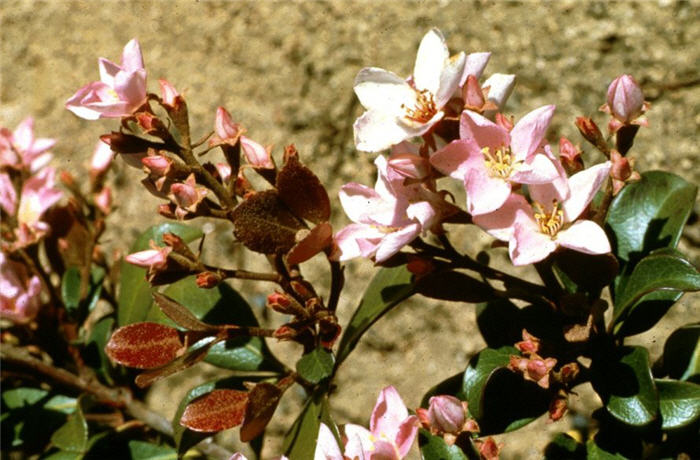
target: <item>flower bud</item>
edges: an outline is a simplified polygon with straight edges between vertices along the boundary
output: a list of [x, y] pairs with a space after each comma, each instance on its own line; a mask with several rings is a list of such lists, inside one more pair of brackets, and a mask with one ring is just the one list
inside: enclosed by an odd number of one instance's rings
[[149, 268], [158, 269], [164, 267], [167, 261], [168, 255], [173, 249], [169, 247], [154, 247], [151, 249], [137, 252], [126, 256], [125, 259], [128, 263], [144, 268]]
[[111, 164], [114, 156], [114, 153], [109, 145], [102, 141], [99, 141], [96, 146], [95, 150], [91, 159], [90, 172], [91, 177], [97, 178], [105, 173]]
[[606, 155], [609, 155], [609, 148], [600, 130], [593, 120], [589, 117], [577, 117], [575, 123], [581, 134], [586, 140], [592, 144], [599, 150]]
[[484, 460], [498, 460], [500, 451], [501, 445], [496, 444], [495, 440], [491, 437], [484, 439], [486, 440], [480, 439], [475, 441], [479, 451], [480, 458]]
[[326, 348], [330, 349], [340, 335], [342, 328], [333, 320], [327, 319], [323, 319], [319, 321], [319, 339], [322, 346]]
[[462, 402], [454, 396], [444, 395], [431, 397], [429, 401], [428, 418], [431, 428], [441, 433], [447, 433], [458, 434], [461, 432], [466, 420], [465, 412], [465, 408]]
[[462, 89], [462, 98], [465, 104], [465, 109], [467, 109], [480, 112], [486, 101], [484, 97], [482, 89], [479, 84], [477, 78], [473, 75], [469, 75]]
[[610, 84], [607, 93], [607, 110], [616, 119], [624, 124], [628, 124], [643, 114], [645, 110], [644, 98], [643, 93], [639, 85], [634, 78], [630, 75], [625, 74], [618, 77]]
[[170, 135], [167, 128], [157, 116], [149, 112], [140, 112], [135, 115], [138, 124], [145, 133], [164, 139], [170, 137]]
[[526, 354], [533, 354], [538, 352], [540, 348], [540, 340], [530, 334], [523, 328], [522, 333], [523, 341], [516, 343], [515, 347], [519, 349], [522, 353]]
[[270, 149], [267, 148], [245, 136], [241, 136], [240, 140], [242, 149], [248, 163], [254, 167], [258, 168], [273, 169], [274, 167], [274, 163], [271, 158]]
[[292, 340], [298, 335], [298, 331], [291, 327], [287, 325], [283, 325], [274, 331], [273, 336], [279, 340]]
[[174, 86], [164, 79], [159, 79], [158, 81], [160, 88], [163, 104], [172, 108], [176, 108], [180, 104], [182, 100], [182, 96], [178, 93]]
[[148, 172], [157, 176], [163, 176], [167, 175], [171, 167], [173, 162], [171, 159], [161, 155], [150, 155], [152, 156], [147, 156], [141, 159], [142, 164], [148, 169]]
[[146, 154], [147, 149], [152, 146], [151, 142], [133, 135], [125, 134], [118, 132], [111, 132], [113, 133], [102, 135], [100, 138], [102, 141], [110, 146], [112, 151], [122, 154], [122, 158], [132, 167], [142, 168], [140, 161]]
[[99, 208], [101, 212], [105, 214], [109, 214], [111, 210], [112, 200], [112, 196], [110, 187], [103, 187], [94, 197], [95, 205]]
[[392, 154], [388, 161], [388, 166], [404, 177], [414, 179], [421, 180], [427, 177], [430, 172], [430, 165], [427, 159], [415, 154], [407, 153], [402, 153], [400, 154]]
[[567, 398], [565, 394], [559, 394], [550, 401], [548, 410], [549, 416], [549, 421], [554, 422], [560, 420], [566, 413], [568, 409], [568, 402]]
[[222, 280], [221, 276], [214, 272], [209, 271], [205, 271], [197, 274], [196, 279], [196, 283], [199, 288], [210, 289], [216, 287]]
[[565, 137], [561, 136], [559, 144], [559, 153], [561, 162], [564, 168], [569, 175], [572, 175], [584, 169], [583, 161], [581, 155], [581, 150]]
[[287, 295], [276, 292], [268, 295], [266, 305], [273, 310], [285, 314], [294, 314], [294, 311], [291, 307], [292, 301]]
[[216, 112], [215, 123], [215, 132], [222, 142], [229, 141], [238, 142], [239, 138], [242, 133], [242, 129], [240, 125], [236, 123], [234, 123], [229, 112], [224, 107], [218, 107]]

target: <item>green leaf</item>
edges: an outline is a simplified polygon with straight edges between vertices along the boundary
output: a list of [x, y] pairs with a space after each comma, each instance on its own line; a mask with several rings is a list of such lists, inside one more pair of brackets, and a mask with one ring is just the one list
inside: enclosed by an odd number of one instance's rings
[[606, 222], [614, 237], [615, 253], [621, 261], [621, 273], [627, 274], [634, 265], [653, 250], [666, 247], [675, 248], [678, 242], [684, 225], [693, 209], [697, 188], [680, 177], [671, 173], [658, 171], [649, 171], [643, 173], [640, 181], [626, 185], [611, 203]]
[[544, 454], [544, 458], [548, 460], [557, 460], [561, 459], [578, 460], [586, 459], [586, 448], [569, 435], [564, 433], [558, 433], [545, 448]]
[[521, 375], [506, 369], [512, 355], [520, 355], [517, 349], [510, 347], [503, 347], [498, 349], [485, 349], [472, 358], [464, 374], [462, 394], [466, 396], [469, 411], [479, 424], [482, 436], [516, 430], [531, 422], [547, 411], [552, 395], [550, 391], [543, 389], [534, 383], [525, 381]]
[[607, 451], [602, 448], [593, 440], [589, 440], [586, 445], [587, 454], [586, 459], [589, 460], [626, 460], [628, 458], [618, 453], [612, 453]]
[[687, 380], [694, 376], [700, 375], [700, 323], [696, 323], [681, 327], [673, 332], [669, 337], [664, 345], [663, 360], [663, 375], [668, 375], [674, 379]]
[[77, 406], [77, 399], [75, 398], [62, 395], [54, 395], [47, 401], [43, 405], [43, 409], [59, 412], [66, 414], [70, 414], [74, 412]]
[[[258, 326], [257, 321], [248, 303], [234, 290], [225, 282], [212, 289], [201, 289], [196, 284], [196, 277], [192, 276], [181, 280], [169, 286], [164, 292], [169, 297], [185, 306], [200, 320], [209, 324], [234, 324], [242, 326]], [[262, 370], [278, 370], [282, 367], [272, 354], [262, 338], [258, 337], [240, 337], [216, 344], [210, 349], [205, 361], [216, 366], [231, 370], [247, 371]], [[157, 306], [153, 305], [147, 316], [146, 320], [177, 327], [177, 325], [164, 315]]]
[[[467, 460], [468, 458], [462, 450], [456, 445], [448, 445], [442, 437], [433, 435], [428, 431], [421, 428], [419, 431], [419, 435], [418, 440], [422, 458], [427, 459], [454, 460]], [[477, 456], [478, 459], [478, 452], [474, 452]]]
[[662, 430], [670, 430], [683, 427], [692, 423], [700, 417], [700, 385], [689, 382], [683, 382], [672, 380], [659, 380], [655, 380], [659, 395], [659, 408], [662, 420]]
[[78, 309], [80, 302], [80, 292], [81, 278], [80, 269], [77, 267], [69, 267], [64, 273], [61, 284], [61, 293], [63, 301], [69, 313], [73, 314]]
[[438, 395], [451, 395], [456, 397], [461, 400], [466, 400], [466, 396], [463, 392], [462, 386], [464, 378], [463, 373], [459, 373], [439, 383], [428, 390], [421, 400], [421, 407], [428, 409], [430, 397]]
[[630, 336], [644, 332], [652, 328], [682, 296], [684, 292], [672, 291], [655, 291], [645, 296], [629, 310], [623, 321], [618, 322], [614, 330], [616, 337], [625, 337]]
[[[152, 289], [146, 279], [146, 270], [123, 261], [121, 265], [121, 280], [118, 298], [118, 326], [124, 326], [132, 323], [145, 321], [153, 302], [151, 295]], [[130, 249], [130, 253], [149, 249], [151, 239], [158, 245], [163, 245], [162, 238], [163, 233], [175, 233], [188, 243], [203, 236], [202, 232], [198, 229], [174, 222], [167, 222], [149, 228], [140, 236]]]
[[7, 390], [2, 393], [2, 398], [3, 402], [10, 410], [34, 405], [48, 395], [48, 391], [35, 388], [23, 387], [19, 388]]
[[497, 348], [515, 343], [522, 340], [522, 330], [523, 326], [520, 320], [520, 310], [511, 302], [507, 299], [499, 299], [490, 302], [477, 305], [476, 310], [476, 321], [482, 336], [489, 348]]
[[113, 381], [110, 375], [111, 364], [109, 359], [106, 355], [104, 350], [112, 333], [115, 320], [111, 316], [100, 319], [94, 326], [88, 338], [85, 349], [83, 353], [86, 363], [97, 370], [98, 375], [108, 383], [112, 385]]
[[297, 362], [296, 367], [297, 373], [308, 382], [315, 384], [326, 378], [331, 376], [334, 364], [334, 358], [332, 353], [325, 348], [319, 347], [306, 354]]
[[614, 351], [607, 350], [602, 352], [594, 359], [592, 368], [593, 376], [592, 384], [601, 397], [608, 412], [616, 419], [628, 425], [637, 426], [647, 425], [656, 419], [658, 411], [658, 397], [649, 366], [648, 351], [642, 347], [622, 347]]
[[88, 425], [83, 413], [83, 409], [79, 403], [74, 412], [68, 418], [65, 424], [52, 434], [51, 440], [52, 444], [61, 450], [76, 453], [85, 453], [88, 447]]
[[320, 424], [322, 422], [329, 426], [335, 433], [335, 426], [330, 416], [327, 398], [323, 391], [319, 390], [307, 400], [306, 404], [285, 437], [282, 450], [289, 460], [304, 460], [313, 458], [314, 456]]
[[336, 369], [355, 347], [362, 336], [376, 321], [395, 306], [415, 293], [415, 287], [412, 281], [412, 276], [405, 266], [380, 269], [369, 284], [359, 305], [355, 311], [341, 339], [336, 358]]
[[131, 460], [177, 460], [178, 456], [176, 450], [168, 446], [158, 445], [135, 440], [128, 443], [129, 449], [131, 456]]
[[682, 254], [673, 249], [663, 248], [654, 251], [649, 255], [643, 258], [635, 267], [620, 290], [616, 294], [614, 311], [615, 321], [619, 322], [624, 316], [628, 310], [645, 296], [655, 291], [695, 291], [700, 290], [700, 274], [690, 262], [684, 258]]

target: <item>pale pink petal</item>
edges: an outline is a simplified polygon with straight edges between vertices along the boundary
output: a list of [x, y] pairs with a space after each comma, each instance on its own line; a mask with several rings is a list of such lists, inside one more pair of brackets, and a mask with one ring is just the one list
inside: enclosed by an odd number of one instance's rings
[[383, 434], [389, 439], [394, 440], [401, 424], [409, 415], [408, 411], [397, 390], [392, 386], [386, 386], [380, 393], [372, 413], [370, 420], [370, 431], [377, 437]]
[[559, 177], [560, 172], [557, 168], [552, 160], [543, 154], [535, 154], [527, 159], [521, 164], [517, 168], [510, 176], [511, 181], [523, 184], [545, 184], [550, 183]]
[[397, 213], [396, 208], [396, 202], [383, 199], [375, 190], [361, 184], [353, 183], [343, 185], [339, 194], [341, 204], [346, 214], [353, 222], [366, 224], [377, 223], [381, 225], [391, 226], [394, 222]]
[[101, 173], [107, 170], [111, 163], [114, 157], [114, 153], [109, 145], [102, 141], [98, 141], [95, 150], [91, 159], [90, 171], [96, 173]]
[[100, 77], [100, 81], [108, 86], [113, 87], [115, 78], [118, 73], [122, 71], [121, 67], [109, 60], [105, 58], [98, 58], [98, 64]]
[[467, 192], [467, 211], [474, 216], [493, 212], [502, 206], [506, 201], [511, 193], [512, 188], [509, 182], [500, 178], [495, 178], [490, 176], [483, 162], [483, 166], [470, 169], [465, 178], [465, 188]]
[[396, 231], [387, 234], [382, 240], [377, 249], [375, 257], [375, 262], [382, 262], [400, 251], [404, 246], [412, 241], [420, 234], [421, 230], [420, 226], [417, 222], [416, 224], [408, 225]]
[[611, 247], [605, 231], [599, 225], [592, 221], [586, 220], [579, 220], [567, 228], [557, 233], [556, 237], [556, 241], [561, 245], [577, 251], [589, 254], [602, 254], [611, 252]]
[[17, 195], [9, 175], [5, 173], [0, 173], [0, 205], [11, 217], [15, 213], [17, 202]]
[[361, 151], [374, 152], [378, 152], [389, 148], [393, 145], [410, 138], [422, 135], [430, 128], [431, 124], [427, 124], [418, 126], [409, 126], [401, 122], [397, 116], [378, 110], [369, 110], [356, 120], [353, 126], [354, 130], [354, 140], [357, 149]]
[[401, 458], [397, 449], [394, 443], [384, 440], [375, 440], [373, 450], [371, 451], [370, 460], [400, 460]]
[[[492, 75], [482, 84], [482, 88], [489, 87], [487, 99], [495, 104], [501, 110], [504, 106], [512, 91], [515, 85], [515, 75], [509, 74], [503, 74], [497, 73]], [[485, 116], [490, 119], [493, 117], [488, 115], [495, 115], [495, 110], [492, 114], [486, 113]]]
[[411, 448], [418, 431], [419, 421], [417, 416], [413, 415], [403, 420], [399, 427], [396, 437], [393, 439], [398, 451], [400, 458], [402, 458], [406, 456]]
[[338, 444], [336, 439], [328, 426], [323, 423], [320, 423], [319, 430], [314, 457], [314, 460], [343, 460], [343, 455], [339, 445]]
[[538, 149], [544, 138], [547, 129], [551, 121], [555, 109], [555, 105], [547, 105], [534, 110], [526, 115], [516, 123], [511, 132], [511, 146], [513, 153], [518, 161], [522, 161], [528, 158]]
[[146, 71], [142, 69], [131, 72], [121, 72], [115, 77], [114, 89], [120, 97], [121, 100], [129, 104], [130, 111], [124, 115], [130, 114], [133, 110], [140, 106], [146, 99]]
[[144, 64], [139, 42], [134, 38], [125, 45], [122, 55], [122, 67], [126, 72], [131, 72], [144, 69]]
[[522, 265], [526, 265], [538, 262], [544, 259], [557, 248], [557, 245], [549, 236], [539, 232], [534, 222], [530, 224], [519, 220], [515, 222], [513, 237], [510, 242], [509, 249], [511, 259], [514, 265], [518, 266]]
[[430, 230], [433, 225], [437, 222], [439, 215], [433, 204], [427, 201], [420, 201], [408, 205], [406, 212], [407, 217], [412, 220], [417, 220], [420, 224], [423, 231]]
[[374, 448], [374, 443], [372, 439], [372, 433], [364, 427], [353, 424], [346, 424], [344, 427], [345, 436], [347, 437], [347, 441], [345, 445], [345, 457], [352, 459], [369, 460], [371, 453]]
[[28, 152], [33, 155], [37, 155], [46, 151], [53, 147], [56, 143], [55, 139], [45, 138], [41, 138], [34, 140]]
[[[344, 261], [363, 256], [368, 253], [373, 254], [376, 250], [378, 243], [373, 244], [371, 248], [367, 248], [367, 241], [372, 240], [380, 241], [384, 237], [384, 233], [374, 227], [361, 224], [350, 224], [342, 229], [335, 235], [334, 240], [339, 249], [340, 253], [337, 257], [339, 261]], [[364, 249], [360, 244], [361, 240], [363, 243]]]
[[246, 456], [241, 453], [237, 453], [239, 452], [235, 453], [227, 460], [248, 460]]
[[34, 121], [32, 117], [27, 117], [20, 122], [20, 123], [12, 134], [12, 142], [18, 150], [23, 151], [29, 150], [34, 142]]
[[501, 147], [510, 145], [510, 135], [506, 130], [478, 113], [466, 110], [462, 114], [460, 121], [460, 138], [469, 142], [475, 142], [480, 148], [489, 147], [492, 152]]
[[402, 104], [411, 107], [415, 104], [416, 97], [415, 90], [408, 85], [405, 80], [393, 73], [380, 68], [369, 67], [361, 70], [355, 78], [354, 90], [362, 105], [368, 110], [378, 110], [388, 113], [398, 115], [403, 114]]
[[459, 86], [460, 79], [461, 79], [466, 59], [465, 53], [461, 52], [447, 59], [440, 74], [439, 87], [435, 95], [435, 102], [437, 107], [441, 108], [447, 103]]
[[427, 159], [418, 155], [411, 153], [392, 153], [388, 161], [389, 169], [397, 173], [404, 178], [418, 179], [418, 180], [426, 178], [430, 172], [430, 166]]
[[433, 28], [422, 38], [417, 54], [413, 74], [413, 82], [418, 90], [429, 90], [433, 95], [437, 94], [440, 85], [441, 73], [444, 66], [449, 57], [449, 52], [443, 34], [437, 29]]
[[509, 241], [512, 237], [514, 229], [514, 224], [519, 214], [531, 215], [532, 211], [526, 199], [522, 195], [516, 194], [511, 194], [502, 207], [491, 213], [473, 216], [473, 222], [492, 236], [502, 241]]
[[491, 52], [475, 52], [467, 55], [464, 70], [458, 86], [463, 86], [467, 80], [469, 75], [474, 75], [478, 79], [480, 78], [490, 58]]
[[265, 147], [249, 138], [245, 136], [241, 136], [240, 141], [243, 152], [248, 162], [252, 165], [256, 167], [272, 169], [274, 165], [271, 159], [270, 153]]
[[478, 145], [471, 140], [462, 139], [453, 141], [433, 154], [430, 158], [430, 162], [436, 169], [442, 173], [463, 181], [467, 172], [475, 165], [483, 164], [483, 155]]
[[569, 178], [570, 197], [563, 203], [563, 207], [566, 222], [571, 222], [578, 218], [591, 201], [608, 176], [612, 164], [608, 161], [586, 169], [575, 174]]

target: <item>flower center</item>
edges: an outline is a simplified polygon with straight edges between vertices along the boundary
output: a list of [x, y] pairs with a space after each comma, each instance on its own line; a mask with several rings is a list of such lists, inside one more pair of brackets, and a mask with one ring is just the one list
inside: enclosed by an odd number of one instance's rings
[[515, 165], [513, 161], [514, 156], [512, 154], [510, 146], [500, 146], [492, 154], [489, 147], [485, 147], [481, 150], [484, 156], [484, 161], [491, 177], [506, 179], [510, 176], [514, 169]]
[[420, 123], [426, 123], [431, 120], [433, 116], [437, 113], [437, 108], [435, 103], [433, 94], [427, 90], [422, 90], [420, 91], [416, 90], [416, 102], [413, 108], [409, 108], [404, 104], [400, 105], [405, 112], [405, 117], [410, 120]]
[[551, 211], [548, 213], [541, 204], [534, 202], [533, 205], [535, 212], [534, 216], [541, 232], [551, 237], [555, 236], [564, 224], [564, 215], [563, 210], [559, 209], [559, 203], [555, 200], [553, 200]]

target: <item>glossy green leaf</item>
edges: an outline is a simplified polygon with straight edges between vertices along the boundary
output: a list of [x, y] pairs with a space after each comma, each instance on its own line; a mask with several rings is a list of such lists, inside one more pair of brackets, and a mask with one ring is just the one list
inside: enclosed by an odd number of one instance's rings
[[587, 454], [586, 457], [587, 460], [627, 460], [627, 457], [618, 453], [613, 453], [609, 452], [601, 447], [593, 440], [589, 440], [586, 445]]
[[586, 448], [569, 435], [564, 433], [558, 433], [545, 448], [544, 457], [547, 460], [558, 460], [562, 459], [575, 460], [582, 460], [586, 458]]
[[157, 445], [145, 442], [133, 440], [128, 443], [131, 459], [132, 460], [177, 460], [178, 456], [176, 450], [171, 447], [162, 445]]
[[[169, 286], [163, 293], [188, 308], [199, 320], [209, 324], [234, 324], [242, 326], [258, 326], [257, 321], [250, 307], [244, 299], [225, 282], [212, 289], [201, 289], [196, 284], [196, 278], [192, 276], [181, 280]], [[263, 339], [259, 337], [240, 337], [216, 344], [211, 349], [205, 359], [209, 363], [226, 369], [243, 371], [266, 370], [279, 370], [280, 366], [278, 362], [272, 355]], [[176, 327], [177, 325], [164, 315], [157, 306], [153, 305], [147, 316], [147, 320]]]
[[662, 421], [662, 429], [666, 430], [670, 430], [686, 426], [697, 420], [700, 416], [700, 385], [694, 383], [671, 380], [655, 380], [659, 395], [659, 409]]
[[102, 282], [106, 273], [102, 267], [95, 267], [91, 270], [86, 293], [84, 299], [81, 299], [81, 275], [79, 267], [71, 267], [66, 270], [61, 281], [61, 296], [67, 310], [72, 317], [82, 321], [85, 315], [94, 308], [101, 294], [102, 288]]
[[367, 288], [359, 305], [355, 311], [341, 339], [336, 358], [336, 367], [338, 367], [355, 347], [362, 336], [375, 322], [391, 309], [416, 292], [411, 273], [403, 266], [380, 269], [374, 277]]
[[[456, 445], [448, 445], [442, 437], [433, 435], [428, 431], [421, 428], [419, 432], [418, 440], [422, 458], [427, 459], [454, 460], [467, 460], [469, 457]], [[473, 452], [476, 454], [478, 459], [478, 452]]]
[[114, 328], [114, 318], [110, 316], [100, 319], [94, 326], [90, 333], [83, 353], [86, 363], [97, 370], [98, 375], [110, 385], [113, 381], [110, 375], [111, 364], [109, 359], [106, 355], [104, 351]]
[[669, 337], [664, 345], [663, 360], [663, 375], [667, 375], [675, 379], [683, 380], [687, 380], [694, 376], [700, 375], [700, 323], [696, 323], [681, 327], [673, 332]]
[[675, 248], [681, 235], [682, 229], [690, 214], [694, 205], [697, 188], [680, 177], [671, 173], [659, 171], [650, 171], [643, 173], [640, 181], [629, 184], [615, 197], [610, 206], [606, 222], [614, 237], [615, 253], [620, 260], [623, 275], [629, 273], [628, 268], [632, 268], [640, 259], [649, 254], [652, 250], [666, 247]]
[[505, 346], [498, 349], [485, 349], [472, 358], [464, 374], [462, 393], [466, 398], [471, 416], [477, 420], [481, 429], [481, 436], [517, 430], [533, 421], [547, 411], [552, 396], [550, 392], [531, 382], [525, 381], [521, 375], [506, 369], [512, 355], [519, 355], [518, 349]]
[[54, 395], [49, 398], [42, 406], [44, 409], [59, 412], [66, 414], [70, 414], [74, 412], [77, 406], [77, 399], [75, 398], [63, 395]]
[[325, 348], [319, 347], [306, 354], [297, 362], [296, 367], [297, 373], [304, 379], [312, 384], [316, 384], [326, 378], [331, 376], [334, 364], [334, 358], [332, 353]]
[[285, 455], [291, 460], [306, 460], [314, 457], [320, 424], [322, 422], [329, 426], [335, 433], [335, 425], [330, 417], [327, 396], [321, 391], [319, 391], [309, 398], [302, 411], [290, 429], [285, 436], [282, 449]]
[[595, 358], [593, 364], [593, 386], [601, 397], [608, 412], [616, 419], [628, 425], [637, 426], [647, 425], [656, 419], [658, 412], [658, 394], [649, 368], [648, 351], [642, 347], [622, 347], [612, 352], [608, 351]]
[[68, 418], [65, 424], [53, 433], [51, 440], [52, 444], [61, 450], [76, 453], [84, 453], [88, 447], [88, 425], [83, 413], [83, 409], [79, 403], [74, 412]]
[[47, 391], [42, 389], [26, 387], [21, 387], [19, 388], [7, 390], [2, 393], [2, 399], [5, 406], [10, 410], [33, 405], [40, 401], [48, 395]]
[[[152, 289], [146, 279], [146, 270], [126, 262], [122, 261], [120, 270], [121, 276], [118, 298], [118, 326], [124, 326], [136, 322], [145, 321], [153, 304], [153, 300], [151, 295]], [[150, 248], [151, 239], [158, 245], [163, 245], [162, 238], [163, 233], [175, 233], [188, 243], [204, 236], [202, 232], [198, 229], [174, 222], [167, 222], [151, 227], [142, 233], [130, 249], [130, 254]]]
[[625, 337], [630, 336], [644, 332], [654, 327], [675, 303], [681, 298], [684, 293], [676, 291], [656, 291], [646, 295], [637, 303], [630, 308], [624, 318], [615, 325], [614, 332], [617, 337]]
[[665, 248], [656, 250], [638, 262], [622, 287], [616, 294], [614, 312], [616, 321], [620, 320], [630, 308], [645, 296], [655, 291], [695, 291], [700, 290], [700, 274], [692, 264], [679, 252], [674, 249]]
[[61, 291], [62, 299], [67, 310], [71, 313], [75, 312], [78, 308], [80, 303], [80, 292], [81, 278], [80, 269], [77, 267], [69, 267], [65, 272], [61, 281]]

